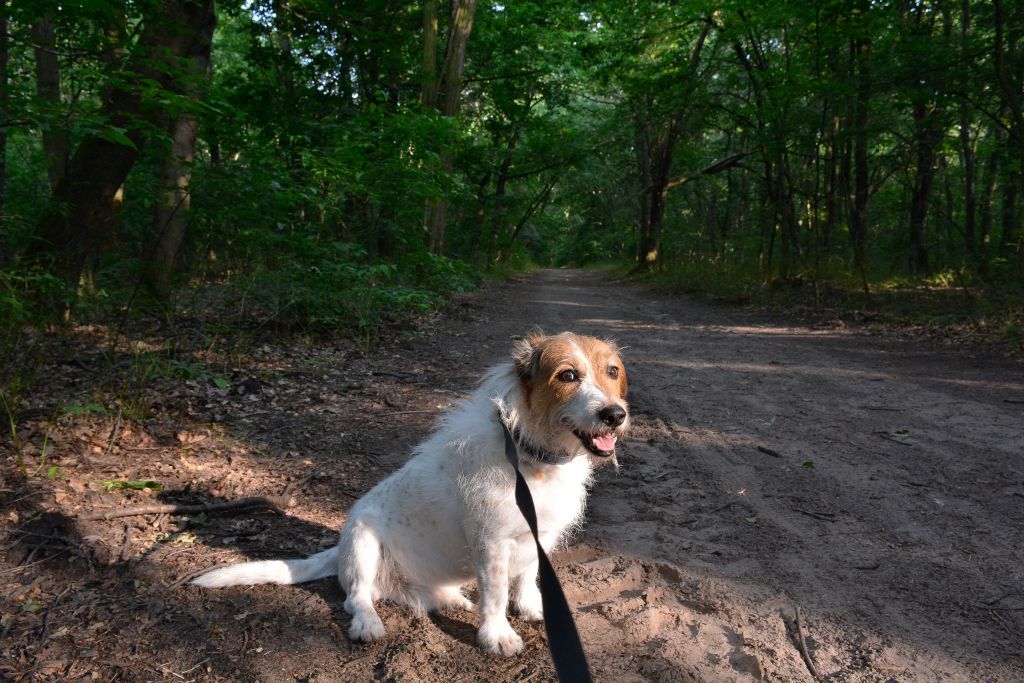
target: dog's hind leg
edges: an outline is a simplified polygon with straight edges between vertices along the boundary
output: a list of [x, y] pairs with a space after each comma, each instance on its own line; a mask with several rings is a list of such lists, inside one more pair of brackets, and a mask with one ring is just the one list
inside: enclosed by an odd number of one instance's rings
[[461, 587], [456, 585], [434, 587], [430, 592], [430, 610], [437, 610], [451, 608], [468, 611], [473, 611], [475, 606], [462, 592]]
[[384, 625], [373, 606], [374, 595], [379, 592], [376, 588], [382, 557], [382, 550], [378, 536], [365, 524], [356, 520], [350, 529], [347, 524], [343, 531], [340, 546], [338, 576], [347, 595], [344, 605], [345, 610], [353, 617], [348, 636], [355, 641], [371, 642], [383, 636], [385, 632]]

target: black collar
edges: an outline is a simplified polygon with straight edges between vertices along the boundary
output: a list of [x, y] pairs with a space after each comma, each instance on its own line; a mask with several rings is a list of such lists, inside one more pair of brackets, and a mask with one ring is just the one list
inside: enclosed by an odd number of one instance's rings
[[[573, 456], [562, 454], [557, 454], [540, 448], [523, 437], [519, 429], [510, 430], [503, 416], [499, 412], [498, 419], [502, 426], [506, 442], [506, 446], [511, 443], [515, 452], [536, 461], [551, 465], [564, 464], [572, 460]], [[505, 454], [511, 459], [508, 447]], [[515, 466], [518, 463], [511, 463]]]

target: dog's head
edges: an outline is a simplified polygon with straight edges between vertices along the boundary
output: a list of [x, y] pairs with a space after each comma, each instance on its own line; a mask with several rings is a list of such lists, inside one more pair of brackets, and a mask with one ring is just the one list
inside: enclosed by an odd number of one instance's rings
[[537, 446], [558, 453], [574, 455], [583, 450], [600, 459], [613, 458], [617, 440], [628, 428], [627, 375], [617, 348], [613, 343], [566, 332], [554, 336], [530, 335], [516, 346], [514, 359], [524, 391], [526, 414], [520, 416], [520, 424], [526, 428], [529, 438]]

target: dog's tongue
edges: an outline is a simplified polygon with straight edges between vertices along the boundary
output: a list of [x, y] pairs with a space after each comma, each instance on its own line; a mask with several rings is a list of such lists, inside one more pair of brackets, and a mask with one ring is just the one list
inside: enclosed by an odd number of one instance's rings
[[593, 437], [593, 444], [599, 451], [606, 452], [612, 451], [615, 449], [616, 439], [615, 435], [611, 433]]

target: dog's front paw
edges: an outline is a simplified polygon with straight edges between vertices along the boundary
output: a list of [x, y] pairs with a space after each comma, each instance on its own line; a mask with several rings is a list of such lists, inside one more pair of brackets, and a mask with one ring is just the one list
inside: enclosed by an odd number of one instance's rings
[[376, 613], [372, 611], [367, 612], [361, 611], [353, 616], [349, 632], [350, 639], [357, 642], [372, 642], [382, 637], [385, 633], [385, 628], [382, 621]]
[[483, 624], [478, 633], [479, 642], [482, 648], [489, 652], [506, 656], [513, 656], [523, 649], [523, 642], [521, 638], [512, 628], [508, 621]]

